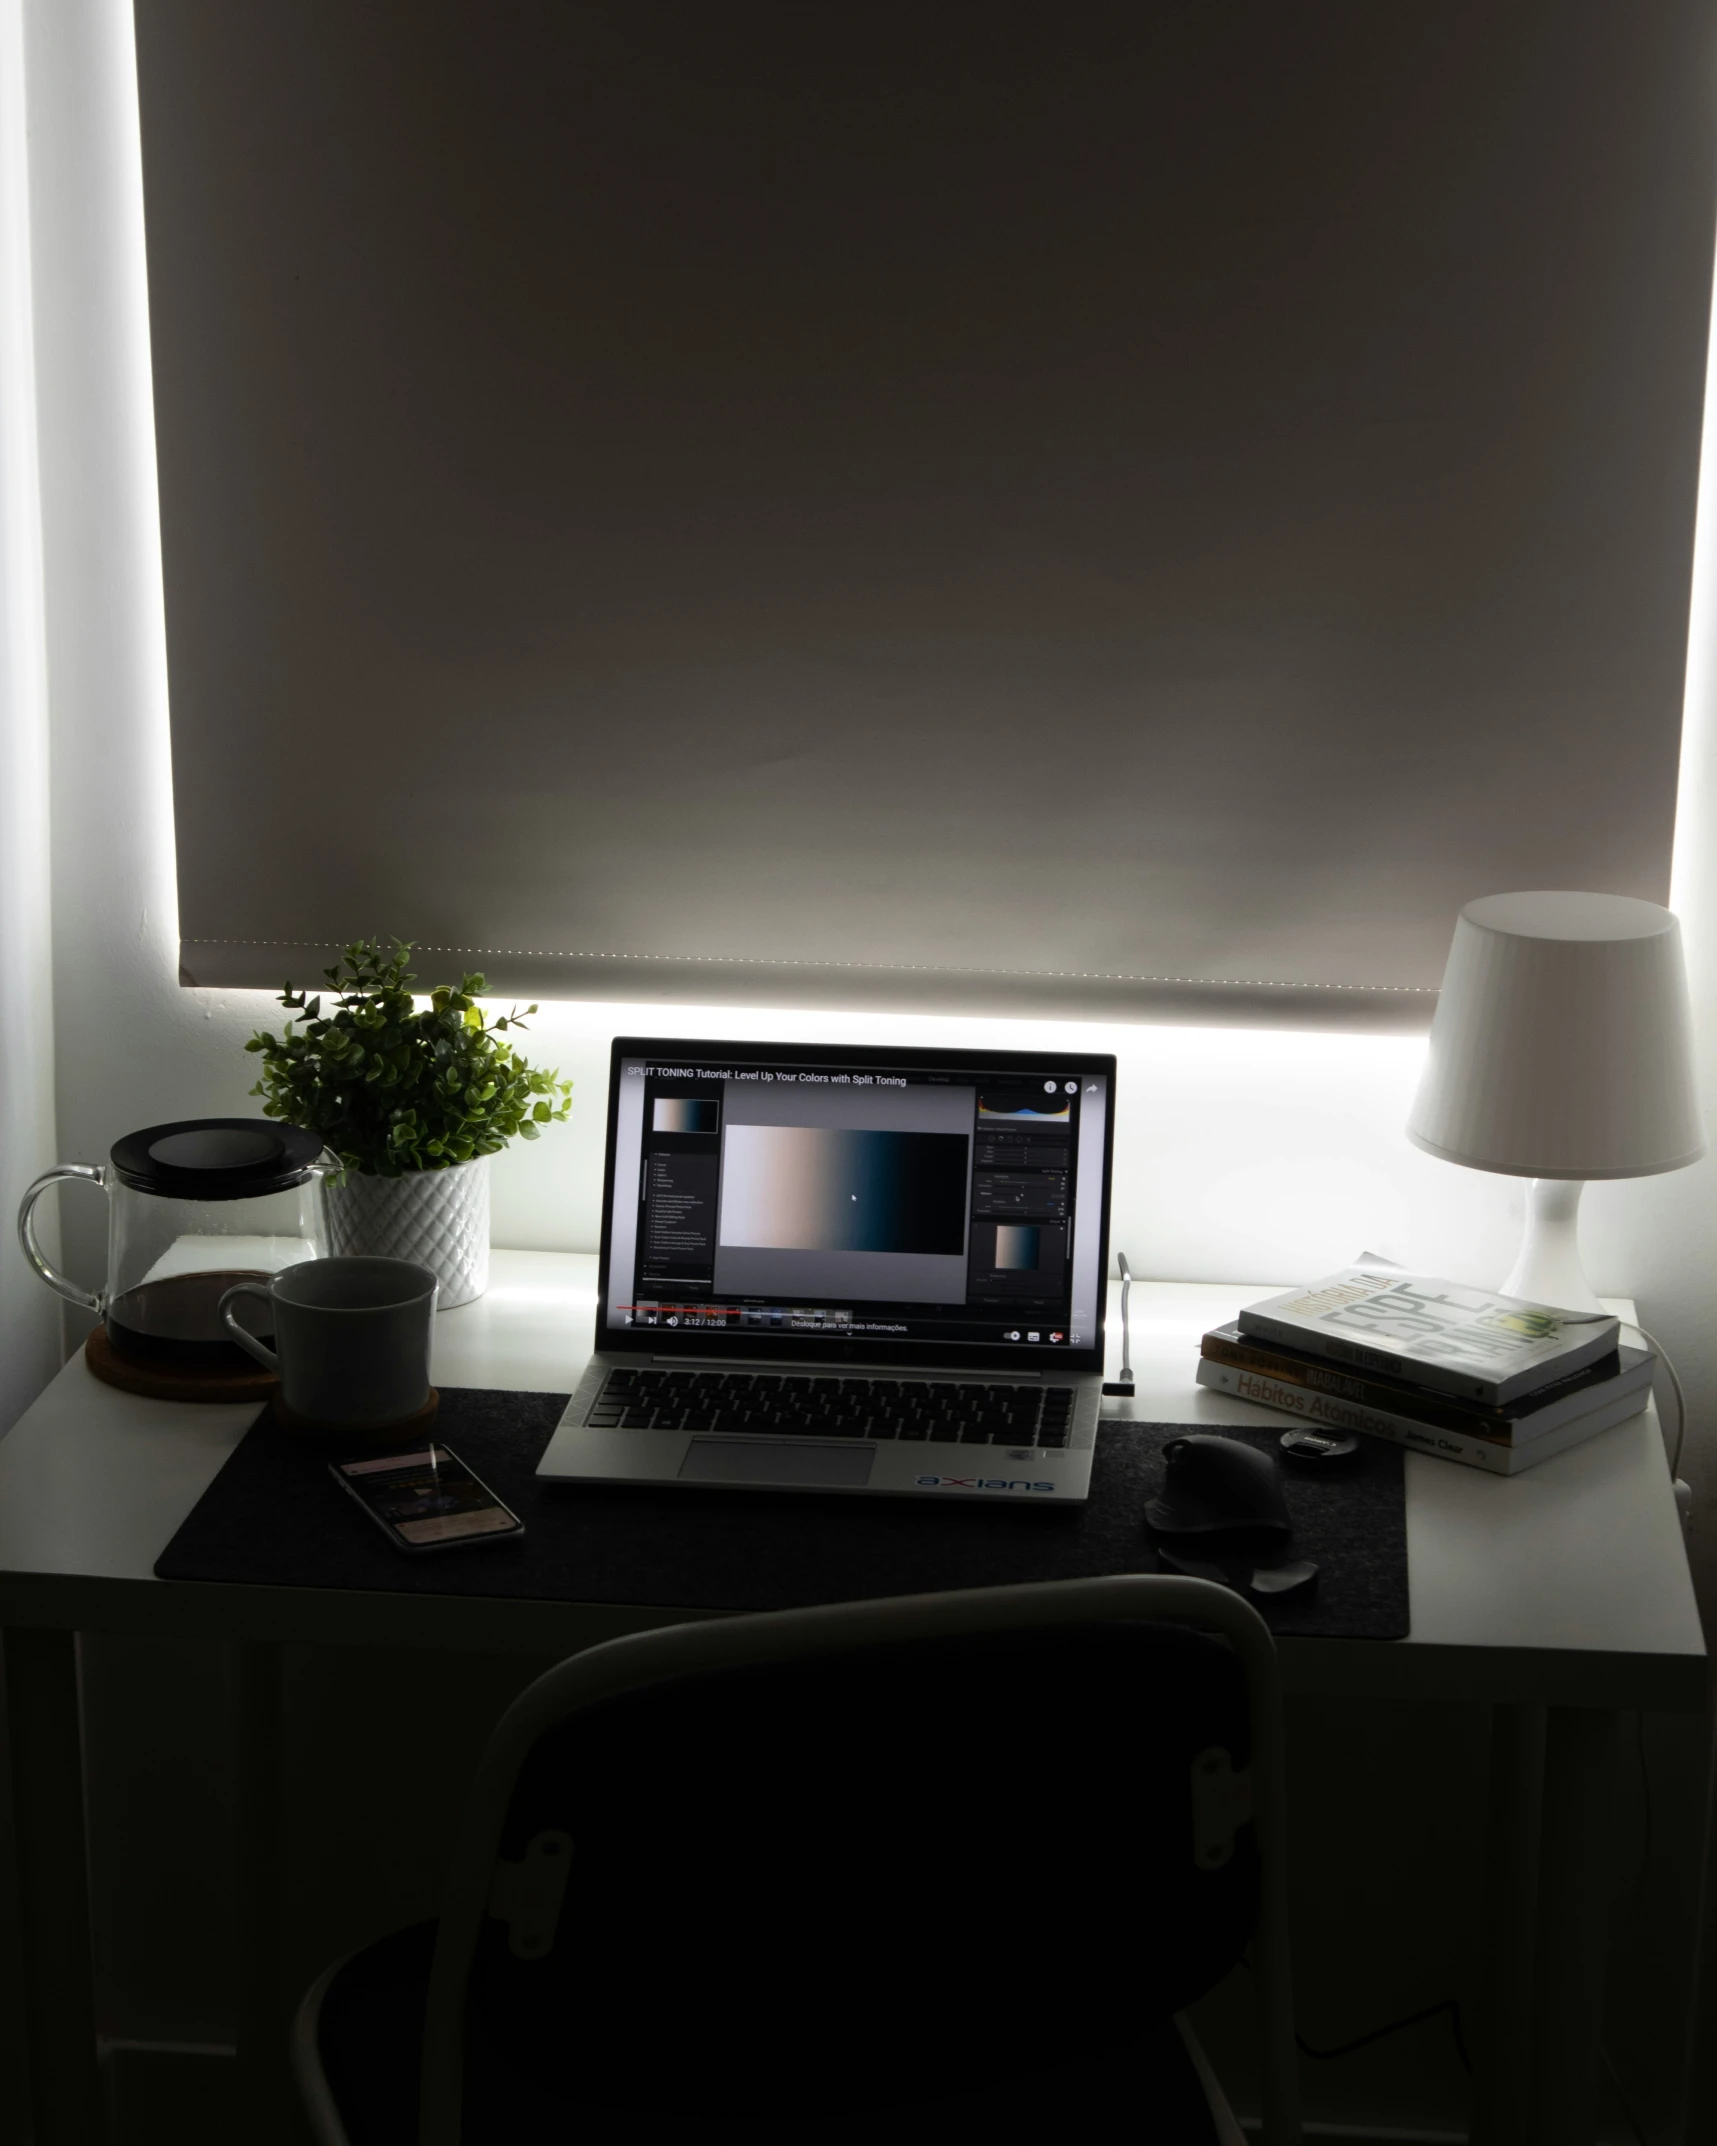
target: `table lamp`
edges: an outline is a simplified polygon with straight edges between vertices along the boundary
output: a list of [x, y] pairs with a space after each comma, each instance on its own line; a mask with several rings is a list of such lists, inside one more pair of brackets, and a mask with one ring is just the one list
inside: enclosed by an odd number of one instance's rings
[[1695, 1162], [1705, 1150], [1692, 1053], [1691, 1020], [1678, 920], [1668, 909], [1640, 899], [1582, 892], [1530, 892], [1484, 897], [1465, 906], [1457, 923], [1430, 1037], [1428, 1060], [1407, 1125], [1409, 1139], [1432, 1155], [1470, 1167], [1531, 1178], [1524, 1242], [1502, 1293], [1582, 1313], [1601, 1309], [1579, 1259], [1577, 1210], [1585, 1181], [1667, 1172]]

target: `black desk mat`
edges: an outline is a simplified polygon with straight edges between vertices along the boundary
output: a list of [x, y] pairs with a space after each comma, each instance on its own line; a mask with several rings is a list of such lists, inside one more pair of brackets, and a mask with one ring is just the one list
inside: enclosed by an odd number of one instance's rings
[[[1082, 1506], [1019, 1508], [948, 1500], [540, 1484], [532, 1473], [564, 1408], [566, 1396], [476, 1389], [443, 1389], [437, 1431], [526, 1523], [522, 1540], [414, 1557], [396, 1551], [326, 1473], [335, 1451], [284, 1434], [263, 1416], [253, 1425], [154, 1566], [161, 1579], [740, 1611], [771, 1609], [915, 1592], [1160, 1569], [1141, 1513], [1161, 1481], [1160, 1447], [1180, 1426], [1106, 1420], [1099, 1435], [1090, 1501]], [[1382, 1640], [1405, 1637], [1409, 1623], [1402, 1451], [1366, 1440], [1358, 1467], [1316, 1473], [1284, 1470], [1295, 1554], [1319, 1562], [1319, 1585], [1309, 1601], [1258, 1604], [1277, 1633]], [[1273, 1449], [1278, 1430], [1231, 1427], [1226, 1434]]]

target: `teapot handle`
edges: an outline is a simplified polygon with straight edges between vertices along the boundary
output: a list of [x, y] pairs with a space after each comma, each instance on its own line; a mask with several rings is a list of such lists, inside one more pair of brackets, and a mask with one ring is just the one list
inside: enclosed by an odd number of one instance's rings
[[18, 1235], [25, 1256], [36, 1273], [62, 1297], [83, 1309], [99, 1315], [105, 1311], [105, 1294], [87, 1290], [55, 1268], [44, 1255], [36, 1238], [33, 1223], [33, 1210], [42, 1193], [52, 1184], [66, 1180], [86, 1180], [106, 1189], [106, 1170], [102, 1166], [58, 1165], [35, 1180], [23, 1196], [18, 1215]]

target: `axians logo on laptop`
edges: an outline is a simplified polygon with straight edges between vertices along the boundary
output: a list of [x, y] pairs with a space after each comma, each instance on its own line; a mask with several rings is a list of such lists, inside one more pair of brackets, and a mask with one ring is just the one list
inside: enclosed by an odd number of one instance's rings
[[1022, 1479], [978, 1478], [953, 1478], [937, 1475], [921, 1475], [915, 1480], [918, 1488], [954, 1488], [989, 1491], [1022, 1491], [1044, 1493], [1053, 1493], [1056, 1485], [1047, 1481], [1031, 1481]]

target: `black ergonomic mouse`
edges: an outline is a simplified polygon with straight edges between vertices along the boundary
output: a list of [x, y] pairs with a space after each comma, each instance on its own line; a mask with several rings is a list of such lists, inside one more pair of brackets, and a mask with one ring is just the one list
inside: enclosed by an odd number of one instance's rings
[[1286, 1535], [1292, 1531], [1281, 1486], [1279, 1466], [1274, 1456], [1233, 1438], [1204, 1433], [1186, 1433], [1169, 1440], [1162, 1449], [1166, 1470], [1161, 1494], [1147, 1503], [1144, 1515], [1152, 1528], [1163, 1534], [1200, 1534], [1231, 1530], [1265, 1531]]

